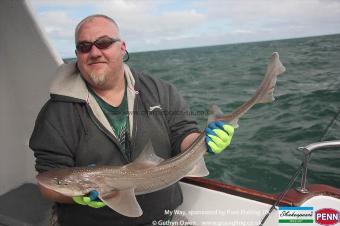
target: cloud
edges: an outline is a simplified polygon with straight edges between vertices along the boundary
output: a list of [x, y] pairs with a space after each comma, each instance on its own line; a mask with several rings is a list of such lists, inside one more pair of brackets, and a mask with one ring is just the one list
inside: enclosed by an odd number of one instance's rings
[[32, 0], [33, 5], [39, 13], [39, 18], [54, 43], [58, 43], [58, 47], [63, 46], [63, 51], [73, 55], [73, 30], [77, 23], [87, 15], [97, 13], [104, 13], [115, 19], [120, 25], [122, 36], [126, 41], [130, 51], [139, 51], [208, 45], [265, 40], [300, 37], [336, 33], [340, 33], [340, 1], [334, 0], [271, 0], [237, 0], [205, 0], [195, 1], [165, 0], [161, 1], [151, 0], [103, 0], [99, 1], [83, 0], [62, 0], [58, 1], [46, 0]]
[[50, 12], [44, 12], [40, 14], [39, 15], [40, 21], [43, 25], [47, 33], [54, 38], [59, 39], [69, 40], [74, 38], [74, 32], [73, 32], [75, 25], [76, 27], [77, 22], [68, 15], [67, 12], [61, 11], [52, 11]]
[[[281, 1], [275, 0], [271, 1], [263, 0], [254, 1], [250, 0], [228, 1], [218, 0], [214, 2], [217, 4], [211, 4], [211, 0], [205, 0], [198, 3], [197, 7], [206, 8], [209, 20], [220, 21], [227, 20], [228, 22], [229, 29], [237, 30], [240, 29], [251, 30], [257, 34], [256, 30], [267, 29], [271, 29], [281, 33], [286, 30], [287, 35], [291, 28], [298, 33], [292, 33], [289, 35], [303, 35], [306, 28], [307, 32], [312, 26], [316, 34], [320, 30], [325, 30], [323, 26], [327, 25], [329, 33], [336, 33], [340, 31], [338, 24], [340, 24], [340, 1], [325, 0], [321, 1], [317, 0], [299, 0], [301, 1], [289, 0]], [[299, 29], [302, 33], [299, 34]]]
[[[45, 6], [60, 6], [69, 8], [73, 8], [78, 6], [81, 5], [93, 4], [95, 1], [93, 0], [57, 0], [59, 1], [51, 0], [32, 0], [30, 1], [34, 7]], [[98, 2], [100, 2], [101, 1], [96, 1]]]
[[160, 12], [159, 9], [170, 1], [155, 1], [151, 0], [137, 1], [124, 1], [118, 0], [114, 1], [106, 2], [106, 4], [102, 4], [98, 7], [98, 11], [114, 18], [117, 20], [121, 28], [122, 35], [134, 49], [139, 47], [137, 46], [143, 46], [142, 42], [145, 42], [148, 46], [158, 45], [165, 40], [178, 40], [182, 37], [192, 36], [192, 34], [197, 27], [202, 25], [205, 20], [205, 15], [202, 14], [193, 9], [188, 10], [168, 11]]
[[[97, 13], [103, 13], [115, 19], [121, 28], [122, 35], [127, 41], [132, 50], [143, 50], [143, 47], [149, 47], [149, 49], [166, 48], [166, 45], [163, 45], [164, 40], [168, 42], [190, 37], [195, 35], [195, 29], [203, 24], [205, 20], [205, 15], [198, 12], [194, 9], [179, 9], [172, 11], [166, 9], [167, 4], [171, 4], [175, 1], [163, 1], [145, 0], [141, 1], [131, 0], [120, 0], [102, 1], [98, 5], [96, 1], [81, 1], [77, 0], [59, 1], [53, 4], [53, 1], [34, 0], [33, 5], [39, 10], [39, 18], [48, 34], [54, 42], [59, 39], [68, 40], [73, 39], [73, 30], [79, 20], [87, 15]], [[87, 10], [87, 14], [79, 15], [79, 8], [87, 6], [92, 10]], [[159, 10], [163, 7], [166, 10]], [[73, 54], [73, 51], [69, 53]]]

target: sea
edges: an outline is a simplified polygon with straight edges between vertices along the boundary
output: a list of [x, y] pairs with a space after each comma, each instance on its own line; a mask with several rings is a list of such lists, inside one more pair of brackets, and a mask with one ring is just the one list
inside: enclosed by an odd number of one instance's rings
[[[274, 92], [275, 102], [267, 104], [257, 104], [240, 119], [239, 126], [236, 130], [230, 147], [219, 155], [206, 155], [205, 159], [210, 173], [208, 177], [228, 184], [236, 185], [269, 193], [279, 193], [285, 190], [290, 180], [300, 165], [303, 159], [303, 153], [296, 148], [317, 142], [332, 140], [340, 140], [340, 34], [332, 35], [292, 39], [223, 45], [147, 52], [131, 53], [128, 63], [133, 69], [169, 82], [175, 85], [190, 107], [192, 116], [196, 119], [201, 130], [205, 128], [207, 124], [208, 109], [213, 104], [218, 105], [225, 114], [230, 113], [250, 98], [255, 92], [264, 77], [269, 59], [273, 52], [278, 52], [281, 60], [286, 69], [284, 73], [278, 76], [277, 85]], [[312, 154], [309, 163], [307, 178], [307, 184], [326, 184], [340, 188], [340, 148], [320, 150]], [[292, 187], [299, 187], [301, 177], [299, 176]]]

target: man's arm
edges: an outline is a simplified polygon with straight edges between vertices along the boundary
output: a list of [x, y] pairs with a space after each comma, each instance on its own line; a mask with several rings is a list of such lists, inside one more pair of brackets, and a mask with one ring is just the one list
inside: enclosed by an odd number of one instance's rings
[[[66, 128], [62, 126], [67, 124], [65, 123], [60, 123], [61, 116], [56, 113], [60, 112], [57, 107], [52, 101], [48, 101], [40, 111], [35, 123], [35, 126], [30, 139], [29, 146], [33, 150], [36, 161], [35, 167], [39, 174], [40, 173], [56, 168], [70, 167], [74, 166], [74, 157], [70, 149], [72, 146], [72, 142], [68, 142], [72, 139], [66, 139], [65, 131], [72, 133], [70, 130], [76, 128]], [[38, 184], [38, 186], [43, 197], [55, 202], [66, 203], [74, 203], [71, 197], [68, 197], [42, 186]], [[69, 115], [68, 113], [64, 115]]]
[[[234, 132], [234, 128], [230, 125], [224, 123], [220, 121], [216, 121], [218, 122], [213, 122], [209, 124], [205, 131], [206, 135], [205, 141], [206, 141], [208, 152], [217, 154], [222, 152], [224, 150], [230, 145]], [[193, 132], [195, 133], [191, 133], [184, 138], [180, 146], [180, 148], [181, 152], [185, 151], [197, 138], [200, 134], [201, 133]]]
[[73, 204], [74, 202], [72, 198], [61, 194], [52, 190], [49, 189], [40, 185], [38, 185], [38, 186], [43, 197], [52, 201], [62, 203], [66, 203]]
[[197, 139], [200, 134], [201, 133], [198, 133], [194, 132], [196, 133], [191, 133], [184, 138], [180, 146], [181, 153], [182, 152], [183, 152]]

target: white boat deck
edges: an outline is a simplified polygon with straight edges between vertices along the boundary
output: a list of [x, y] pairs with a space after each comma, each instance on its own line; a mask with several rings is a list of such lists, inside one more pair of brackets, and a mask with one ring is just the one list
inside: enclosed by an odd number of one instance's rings
[[[181, 225], [195, 225], [197, 226], [232, 225], [239, 226], [237, 225], [258, 226], [262, 219], [270, 209], [271, 205], [258, 201], [243, 197], [209, 189], [187, 183], [180, 182], [183, 192], [184, 202], [172, 213], [181, 217], [184, 216], [188, 221]], [[35, 184], [25, 184], [0, 196], [0, 225], [31, 226], [47, 226], [52, 203], [43, 198]], [[335, 208], [340, 207], [340, 199], [325, 195], [318, 195], [306, 200], [299, 206], [311, 206], [316, 210], [324, 208]], [[263, 226], [273, 226], [280, 225], [278, 222], [278, 211], [274, 209]], [[286, 226], [297, 225], [295, 224], [283, 224]], [[318, 224], [307, 224], [313, 226]]]
[[[195, 222], [197, 226], [204, 225], [259, 225], [262, 219], [270, 209], [271, 205], [252, 200], [237, 196], [192, 185], [191, 184], [181, 183], [181, 186], [183, 190], [184, 198], [184, 203], [177, 209], [184, 212], [190, 223], [191, 222]], [[277, 225], [277, 218], [278, 220], [277, 212], [273, 212], [267, 220], [267, 221], [264, 225], [270, 226]]]
[[[180, 214], [185, 214], [189, 222], [195, 222], [197, 226], [211, 225], [245, 225], [258, 226], [271, 207], [271, 204], [253, 200], [249, 198], [245, 198], [240, 195], [235, 195], [209, 189], [185, 183], [180, 183], [183, 190], [184, 202], [178, 209]], [[310, 197], [307, 195], [296, 196], [297, 192], [293, 189], [289, 191], [287, 196], [279, 206], [289, 206], [285, 203], [295, 206], [313, 207], [315, 211], [325, 208], [334, 208], [339, 210], [340, 206], [340, 190], [338, 189], [325, 186], [320, 187], [320, 190], [316, 189], [319, 185], [311, 185], [311, 192]], [[270, 226], [283, 225], [278, 222], [279, 218], [279, 211], [274, 209], [264, 224], [264, 226]], [[296, 226], [296, 223], [285, 223], [284, 226]], [[309, 223], [308, 226], [316, 226], [319, 224], [313, 223]], [[240, 187], [233, 190], [244, 190]], [[295, 199], [291, 197], [295, 195]], [[305, 200], [301, 202], [301, 204], [299, 200]]]

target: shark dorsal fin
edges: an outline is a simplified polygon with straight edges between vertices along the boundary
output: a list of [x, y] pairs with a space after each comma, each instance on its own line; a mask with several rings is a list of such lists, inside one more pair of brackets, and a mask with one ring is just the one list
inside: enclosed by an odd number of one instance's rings
[[100, 194], [99, 197], [106, 205], [114, 210], [119, 213], [126, 216], [131, 217], [137, 217], [142, 216], [143, 212], [141, 208], [136, 199], [135, 193], [133, 188], [130, 188], [126, 189], [117, 191], [113, 191], [105, 194]]
[[224, 115], [224, 114], [220, 108], [220, 107], [214, 104], [215, 105], [211, 105], [209, 109], [209, 112], [207, 124], [209, 124], [211, 122], [217, 121], [219, 117], [220, 118], [224, 118], [224, 120], [222, 120], [227, 122], [235, 128], [238, 128], [238, 118], [232, 119], [231, 115]]
[[209, 118], [213, 119], [218, 117], [222, 117], [224, 114], [220, 108], [220, 107], [214, 104], [212, 105], [211, 105], [209, 109], [209, 113], [208, 118]]
[[150, 167], [159, 165], [160, 163], [164, 161], [164, 159], [156, 155], [153, 148], [151, 141], [152, 140], [149, 140], [142, 151], [139, 155], [132, 163], [125, 165], [126, 168], [131, 169], [141, 169], [150, 168]]

